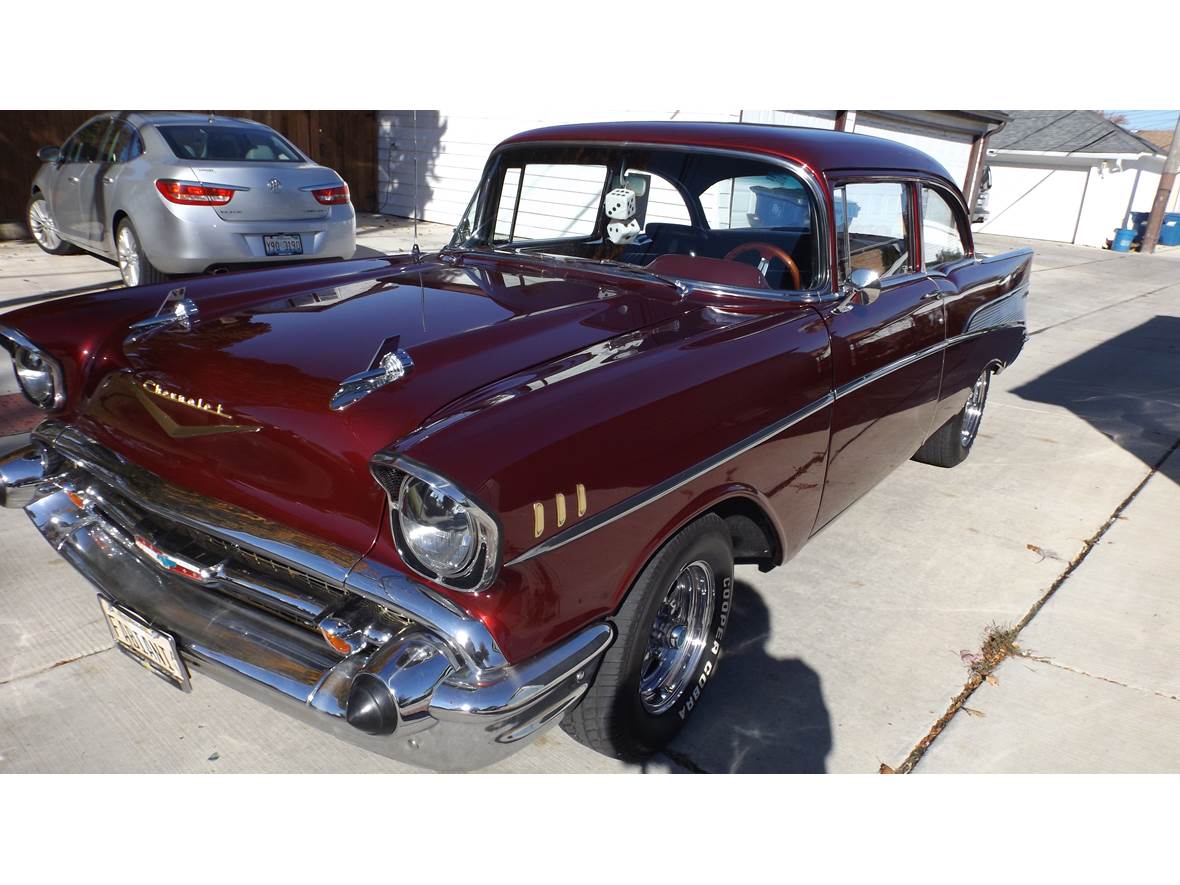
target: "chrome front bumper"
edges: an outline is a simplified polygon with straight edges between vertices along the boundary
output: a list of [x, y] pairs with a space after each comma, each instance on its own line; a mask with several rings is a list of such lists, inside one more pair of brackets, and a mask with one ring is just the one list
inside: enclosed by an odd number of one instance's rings
[[[208, 585], [164, 570], [138, 548], [123, 511], [118, 519], [109, 515], [120, 492], [100, 465], [87, 459], [67, 433], [41, 426], [36, 446], [0, 461], [0, 503], [23, 508], [48, 542], [102, 593], [175, 637], [179, 651], [194, 673], [208, 675], [358, 746], [419, 766], [445, 771], [481, 769], [516, 751], [560, 719], [585, 693], [614, 634], [610, 624], [595, 624], [529, 660], [509, 665], [479, 623], [411, 579], [364, 561], [351, 568], [342, 585], [341, 602], [332, 612], [312, 614], [316, 625], [339, 624], [360, 606], [381, 612], [380, 630], [346, 636], [355, 651], [334, 651], [319, 630], [269, 609], [249, 604], [249, 598], [224, 592], [225, 580], [246, 581], [231, 571]], [[245, 552], [243, 534], [226, 532], [223, 539]], [[276, 548], [261, 541], [257, 549], [273, 557]]]

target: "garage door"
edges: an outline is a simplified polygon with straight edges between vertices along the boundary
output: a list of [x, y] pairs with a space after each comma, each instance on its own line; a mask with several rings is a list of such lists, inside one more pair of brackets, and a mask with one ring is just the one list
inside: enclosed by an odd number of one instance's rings
[[1073, 242], [1088, 171], [1021, 166], [1002, 166], [992, 163], [992, 187], [989, 193], [988, 220], [975, 230], [993, 234], [1066, 242]]

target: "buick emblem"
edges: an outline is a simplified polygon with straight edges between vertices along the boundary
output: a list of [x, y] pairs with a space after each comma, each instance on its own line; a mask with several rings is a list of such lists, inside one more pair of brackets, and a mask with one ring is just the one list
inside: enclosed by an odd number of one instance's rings
[[276, 178], [271, 178], [267, 183], [267, 188], [272, 192], [279, 192], [282, 188], [282, 182]]

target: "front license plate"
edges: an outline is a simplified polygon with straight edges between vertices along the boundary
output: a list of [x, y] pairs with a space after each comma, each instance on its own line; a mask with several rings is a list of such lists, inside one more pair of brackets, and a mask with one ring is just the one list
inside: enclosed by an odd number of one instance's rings
[[266, 256], [278, 256], [299, 255], [303, 254], [301, 235], [296, 234], [263, 235], [264, 248]]
[[118, 606], [100, 594], [98, 599], [113, 638], [119, 648], [148, 669], [185, 691], [190, 689], [188, 672], [178, 652], [175, 640], [172, 636], [151, 627], [135, 614]]

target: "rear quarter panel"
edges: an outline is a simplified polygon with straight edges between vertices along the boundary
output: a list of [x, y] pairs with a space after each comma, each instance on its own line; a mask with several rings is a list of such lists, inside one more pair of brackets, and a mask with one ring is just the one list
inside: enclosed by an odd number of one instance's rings
[[1031, 274], [1032, 250], [1022, 249], [992, 257], [981, 257], [949, 272], [947, 278], [956, 290], [944, 297], [947, 340], [964, 337], [947, 347], [944, 358], [942, 386], [937, 410], [931, 429], [935, 430], [961, 410], [975, 381], [991, 363], [1005, 368], [1019, 355], [1026, 337], [1023, 303], [1018, 312], [1022, 322], [1011, 322], [1006, 310], [997, 321], [978, 322], [987, 318], [983, 311], [1002, 299], [1025, 299], [1027, 295]]

